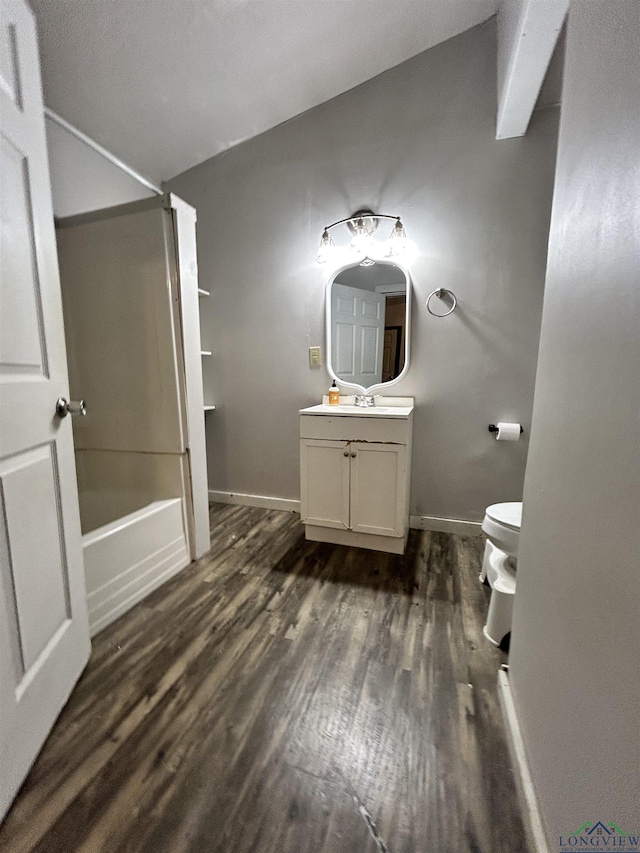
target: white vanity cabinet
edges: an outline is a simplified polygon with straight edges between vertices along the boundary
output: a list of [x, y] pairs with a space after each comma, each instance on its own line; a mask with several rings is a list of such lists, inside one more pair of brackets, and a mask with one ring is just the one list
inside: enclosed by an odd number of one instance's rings
[[301, 461], [301, 514], [308, 539], [399, 553], [404, 552], [409, 520], [409, 486], [412, 426], [412, 405], [405, 405], [358, 410], [351, 406], [338, 407], [318, 406], [300, 411]]

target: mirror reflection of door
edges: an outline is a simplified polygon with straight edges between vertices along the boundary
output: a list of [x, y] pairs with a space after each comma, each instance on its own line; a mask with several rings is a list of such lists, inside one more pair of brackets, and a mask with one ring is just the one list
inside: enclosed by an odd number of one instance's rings
[[382, 381], [388, 381], [397, 377], [403, 371], [405, 360], [406, 306], [406, 295], [391, 295], [387, 297], [385, 311], [385, 355], [388, 348], [387, 364], [383, 363]]
[[361, 385], [367, 387], [381, 382], [383, 353], [383, 342], [385, 315], [385, 298], [381, 295], [334, 282], [332, 293], [333, 345], [332, 362], [335, 372], [344, 381]]
[[331, 357], [334, 372], [341, 381], [368, 387], [395, 379], [403, 370], [405, 362], [407, 291], [405, 273], [393, 263], [378, 263], [368, 266], [355, 265], [340, 272], [331, 286]]
[[399, 374], [398, 366], [400, 355], [401, 328], [386, 326], [384, 334], [382, 382], [389, 381]]

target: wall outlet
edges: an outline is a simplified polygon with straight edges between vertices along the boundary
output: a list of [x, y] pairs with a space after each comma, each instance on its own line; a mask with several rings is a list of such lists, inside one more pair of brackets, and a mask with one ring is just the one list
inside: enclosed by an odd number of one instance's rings
[[311, 367], [316, 367], [321, 365], [321, 346], [315, 346], [313, 347], [309, 347], [309, 363]]

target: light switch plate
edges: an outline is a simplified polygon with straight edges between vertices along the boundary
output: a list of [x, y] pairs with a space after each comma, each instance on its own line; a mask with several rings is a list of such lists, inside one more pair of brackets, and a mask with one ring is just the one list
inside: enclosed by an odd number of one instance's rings
[[321, 365], [321, 347], [319, 346], [309, 347], [309, 363], [311, 367], [316, 367]]

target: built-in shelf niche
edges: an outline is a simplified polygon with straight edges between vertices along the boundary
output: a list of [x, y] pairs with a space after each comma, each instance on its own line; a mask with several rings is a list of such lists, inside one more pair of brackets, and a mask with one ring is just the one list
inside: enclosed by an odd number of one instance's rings
[[[198, 287], [198, 297], [210, 297], [210, 292], [203, 288]], [[216, 407], [214, 404], [207, 404], [205, 403], [203, 408], [205, 414], [209, 412], [215, 411]], [[209, 357], [213, 355], [212, 351], [208, 350], [201, 350], [201, 357]]]

